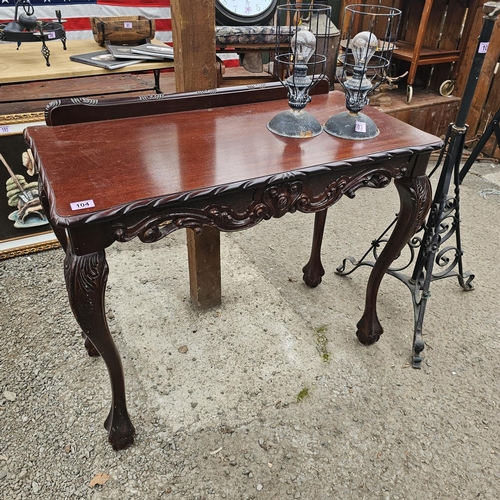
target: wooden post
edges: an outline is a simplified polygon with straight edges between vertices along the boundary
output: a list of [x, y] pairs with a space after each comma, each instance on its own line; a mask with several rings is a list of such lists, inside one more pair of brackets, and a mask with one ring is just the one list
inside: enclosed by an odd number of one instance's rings
[[220, 259], [220, 235], [219, 231], [211, 227], [205, 226], [201, 234], [197, 234], [191, 229], [186, 230], [188, 253], [190, 284], [190, 291], [191, 299], [195, 307], [199, 309], [205, 309], [218, 306], [221, 302], [221, 282]]
[[[171, 0], [171, 11], [174, 52], [176, 92], [213, 89], [217, 87], [216, 57], [215, 42], [215, 0]], [[196, 234], [193, 230], [187, 229], [187, 236], [191, 300], [196, 308], [204, 309], [221, 305], [220, 239], [220, 234], [218, 230], [205, 226], [201, 234]]]
[[175, 72], [176, 92], [215, 89], [217, 84], [215, 46], [215, 0], [171, 0], [171, 13], [174, 50]]

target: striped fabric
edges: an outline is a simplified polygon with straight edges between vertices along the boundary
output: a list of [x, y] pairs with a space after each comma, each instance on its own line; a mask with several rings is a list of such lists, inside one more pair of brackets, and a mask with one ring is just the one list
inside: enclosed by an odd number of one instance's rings
[[[89, 17], [100, 16], [132, 16], [139, 15], [155, 19], [156, 29], [156, 38], [166, 42], [172, 42], [170, 0], [30, 0], [35, 10], [35, 17], [42, 19], [55, 19], [55, 11], [60, 9], [63, 20], [67, 20], [64, 24], [68, 40], [75, 39], [87, 39], [93, 37], [90, 24]], [[0, 0], [0, 18], [2, 22], [14, 19], [14, 12], [15, 0]], [[23, 12], [22, 7], [19, 13]]]

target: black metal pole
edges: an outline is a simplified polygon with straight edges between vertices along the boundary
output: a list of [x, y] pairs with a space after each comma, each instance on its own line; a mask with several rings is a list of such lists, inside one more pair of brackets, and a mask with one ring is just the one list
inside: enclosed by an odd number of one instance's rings
[[485, 3], [483, 10], [484, 14], [483, 19], [483, 25], [482, 29], [473, 61], [457, 117], [455, 123], [456, 127], [464, 127], [480, 74], [483, 63], [488, 47], [492, 32], [500, 10], [500, 1], [492, 2]]
[[500, 109], [498, 109], [496, 113], [484, 131], [480, 139], [474, 148], [469, 157], [465, 163], [460, 171], [459, 178], [459, 183], [461, 183], [465, 177], [485, 145], [494, 132], [496, 137], [497, 143], [500, 147]]
[[[427, 225], [435, 228], [436, 222], [432, 220], [438, 218], [443, 211], [443, 204], [446, 200], [449, 189], [453, 169], [460, 161], [463, 152], [465, 133], [467, 129], [466, 120], [472, 102], [491, 35], [500, 10], [500, 2], [487, 2], [483, 8], [485, 14], [482, 28], [474, 58], [455, 123], [450, 125], [449, 133], [448, 150], [444, 156], [445, 160], [436, 190], [429, 220]], [[421, 271], [427, 257], [423, 257], [424, 250], [422, 247], [413, 274], [413, 280], [416, 280]]]

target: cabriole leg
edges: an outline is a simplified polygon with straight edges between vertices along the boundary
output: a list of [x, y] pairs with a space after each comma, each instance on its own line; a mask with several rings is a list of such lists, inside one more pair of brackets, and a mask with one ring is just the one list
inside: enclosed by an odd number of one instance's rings
[[383, 331], [376, 312], [376, 304], [378, 292], [382, 279], [389, 267], [410, 239], [421, 226], [428, 212], [432, 199], [430, 182], [426, 175], [414, 178], [407, 178], [397, 179], [395, 183], [400, 197], [400, 210], [396, 225], [386, 245], [374, 265], [368, 281], [364, 313], [357, 325], [357, 336], [361, 343], [369, 345], [378, 341]]
[[131, 445], [134, 441], [135, 430], [127, 413], [123, 370], [120, 356], [111, 336], [105, 315], [104, 298], [108, 272], [108, 267], [105, 256], [105, 252], [101, 251], [81, 256], [74, 255], [70, 245], [67, 250], [65, 262], [65, 275], [70, 304], [76, 319], [86, 338], [86, 346], [93, 347], [102, 357], [107, 367], [111, 382], [112, 396], [111, 408], [104, 425], [108, 432], [108, 439], [115, 450], [123, 449]]
[[303, 267], [303, 280], [307, 286], [313, 288], [319, 285], [322, 281], [322, 277], [325, 273], [321, 260], [321, 250], [327, 213], [327, 209], [315, 213], [315, 218], [313, 234], [313, 240], [309, 262]]

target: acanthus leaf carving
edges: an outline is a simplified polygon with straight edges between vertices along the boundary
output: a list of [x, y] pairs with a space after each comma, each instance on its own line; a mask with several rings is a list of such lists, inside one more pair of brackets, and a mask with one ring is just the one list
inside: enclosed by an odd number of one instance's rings
[[113, 237], [118, 241], [128, 241], [136, 237], [144, 242], [149, 243], [157, 241], [178, 229], [189, 228], [201, 233], [203, 226], [208, 225], [227, 232], [240, 230], [252, 227], [264, 220], [281, 217], [287, 213], [301, 212], [306, 213], [314, 213], [329, 207], [339, 200], [343, 195], [353, 198], [357, 189], [361, 187], [382, 188], [386, 186], [394, 179], [403, 177], [407, 170], [407, 163], [390, 166], [372, 165], [351, 176], [347, 174], [341, 175], [332, 182], [319, 194], [314, 195], [311, 186], [312, 177], [305, 175], [274, 178], [274, 182], [264, 186], [253, 188], [253, 196], [246, 208], [237, 210], [228, 203], [212, 203], [204, 208], [168, 209], [155, 214], [148, 215], [139, 221], [132, 223], [121, 222], [112, 224]]
[[95, 312], [102, 309], [101, 304], [104, 300], [104, 291], [109, 270], [106, 260], [104, 251], [96, 252], [88, 255], [80, 256], [74, 255], [71, 251], [67, 251], [64, 263], [64, 271], [67, 289], [70, 296], [70, 304], [74, 314], [78, 320], [82, 331], [86, 334], [91, 331], [93, 327], [92, 320]]

